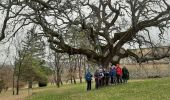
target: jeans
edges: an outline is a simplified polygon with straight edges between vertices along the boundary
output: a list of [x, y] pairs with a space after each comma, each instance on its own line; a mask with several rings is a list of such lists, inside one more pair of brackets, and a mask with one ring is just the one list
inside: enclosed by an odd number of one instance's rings
[[89, 81], [87, 81], [87, 90], [91, 90], [91, 80]]

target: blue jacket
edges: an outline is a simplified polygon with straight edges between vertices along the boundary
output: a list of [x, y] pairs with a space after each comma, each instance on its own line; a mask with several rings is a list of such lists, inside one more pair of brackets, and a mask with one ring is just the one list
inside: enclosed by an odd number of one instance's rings
[[87, 72], [85, 76], [86, 81], [88, 81], [92, 80], [92, 74], [89, 72]]
[[116, 70], [113, 68], [110, 72], [110, 77], [115, 77], [116, 75]]

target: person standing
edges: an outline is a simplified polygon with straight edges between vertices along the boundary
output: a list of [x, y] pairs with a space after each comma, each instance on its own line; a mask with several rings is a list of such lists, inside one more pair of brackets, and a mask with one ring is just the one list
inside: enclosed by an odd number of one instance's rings
[[85, 74], [85, 78], [87, 83], [87, 91], [90, 90], [91, 90], [91, 86], [92, 74], [91, 75], [90, 71], [87, 71], [86, 76]]
[[100, 87], [104, 86], [104, 79], [105, 81], [104, 76], [104, 71], [101, 67], [99, 70], [99, 78], [100, 76], [99, 81], [99, 85]]
[[122, 69], [118, 63], [116, 66], [116, 71], [117, 83], [122, 83]]
[[127, 83], [127, 81], [129, 78], [129, 73], [128, 69], [124, 66], [122, 69], [122, 74], [123, 72], [122, 78], [124, 83]]
[[108, 86], [109, 85], [109, 81], [110, 75], [108, 70], [104, 69], [104, 73], [103, 71], [104, 75], [104, 85]]
[[111, 69], [110, 67], [110, 72], [111, 84], [116, 84], [116, 70], [114, 65], [112, 65]]
[[94, 74], [95, 82], [95, 88], [98, 89], [100, 84], [99, 85], [100, 75], [99, 69], [97, 69]]

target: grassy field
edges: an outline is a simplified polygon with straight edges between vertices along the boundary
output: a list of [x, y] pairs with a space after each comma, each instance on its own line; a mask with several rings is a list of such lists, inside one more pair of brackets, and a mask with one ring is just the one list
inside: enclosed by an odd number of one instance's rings
[[29, 100], [170, 100], [170, 78], [162, 78], [158, 79], [154, 79], [138, 80], [132, 80], [128, 83], [114, 86], [115, 85], [102, 88], [98, 89], [100, 90], [95, 90], [94, 87], [94, 83], [92, 91], [88, 91], [88, 93], [85, 89], [86, 84], [68, 85], [66, 85], [60, 88], [52, 87], [50, 87], [42, 89], [42, 91], [33, 93], [33, 95], [26, 98]]
[[75, 84], [69, 85], [65, 85], [60, 88], [54, 87], [56, 86], [51, 86], [44, 88], [39, 88], [33, 89], [32, 93], [33, 94], [28, 96], [28, 91], [26, 90], [21, 90], [21, 95], [17, 96], [12, 96], [10, 90], [9, 92], [0, 94], [0, 100], [170, 100], [170, 77], [168, 78], [149, 79], [141, 80], [131, 80], [126, 84], [114, 85], [97, 89], [99, 90], [94, 89], [94, 83], [92, 91], [86, 91], [86, 83], [80, 84], [73, 85]]

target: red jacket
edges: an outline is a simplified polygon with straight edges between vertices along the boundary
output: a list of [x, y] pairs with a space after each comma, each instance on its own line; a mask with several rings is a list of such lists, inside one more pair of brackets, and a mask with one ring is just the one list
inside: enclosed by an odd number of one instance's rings
[[122, 76], [122, 68], [120, 68], [119, 64], [116, 68], [116, 73], [121, 76]]

